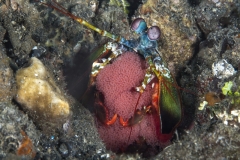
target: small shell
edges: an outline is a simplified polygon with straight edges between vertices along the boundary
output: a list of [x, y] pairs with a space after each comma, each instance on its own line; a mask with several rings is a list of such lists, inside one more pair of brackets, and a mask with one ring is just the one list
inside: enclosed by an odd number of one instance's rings
[[11, 6], [14, 12], [15, 11], [17, 10], [19, 5], [18, 4], [17, 2], [11, 2]]
[[70, 126], [69, 120], [67, 120], [66, 123], [63, 124], [63, 129], [66, 133], [67, 132]]
[[96, 12], [96, 11], [98, 8], [98, 3], [99, 5], [98, 1], [94, 0], [92, 1], [90, 1], [90, 6], [92, 11], [95, 12]]
[[224, 79], [229, 77], [235, 74], [236, 74], [236, 72], [232, 65], [228, 63], [227, 62], [225, 59], [223, 59], [219, 61], [212, 64], [212, 69], [213, 75], [220, 79]]

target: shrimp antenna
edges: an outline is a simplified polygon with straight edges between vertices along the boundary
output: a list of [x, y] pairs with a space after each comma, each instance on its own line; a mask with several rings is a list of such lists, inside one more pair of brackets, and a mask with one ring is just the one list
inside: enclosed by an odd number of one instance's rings
[[115, 41], [115, 42], [119, 42], [121, 38], [120, 36], [117, 36], [108, 32], [104, 30], [102, 30], [94, 26], [83, 19], [74, 15], [64, 8], [54, 0], [50, 1], [49, 3], [45, 3], [41, 1], [37, 1], [37, 0], [35, 1], [38, 2], [44, 5], [54, 9], [69, 17], [83, 25], [90, 29], [95, 31], [99, 33], [101, 35], [109, 38]]

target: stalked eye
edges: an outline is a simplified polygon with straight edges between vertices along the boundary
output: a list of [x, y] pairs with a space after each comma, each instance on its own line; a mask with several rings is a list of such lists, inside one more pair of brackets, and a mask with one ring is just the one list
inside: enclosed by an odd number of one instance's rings
[[138, 18], [134, 20], [131, 25], [131, 29], [138, 33], [142, 33], [141, 32], [146, 30], [147, 28], [147, 26], [145, 20], [142, 18]]
[[158, 40], [160, 38], [161, 34], [160, 28], [157, 26], [153, 26], [149, 28], [147, 32], [147, 33], [149, 40]]

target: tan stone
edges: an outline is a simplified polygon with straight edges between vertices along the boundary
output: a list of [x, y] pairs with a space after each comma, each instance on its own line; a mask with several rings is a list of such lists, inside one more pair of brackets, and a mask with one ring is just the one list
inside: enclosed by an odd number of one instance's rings
[[20, 69], [16, 74], [17, 92], [16, 99], [22, 106], [24, 110], [26, 110], [36, 123], [44, 130], [50, 126], [51, 130], [62, 125], [68, 117], [70, 113], [70, 107], [68, 101], [64, 97], [62, 92], [57, 86], [54, 80], [51, 75], [41, 61], [33, 57], [30, 61], [30, 66]]

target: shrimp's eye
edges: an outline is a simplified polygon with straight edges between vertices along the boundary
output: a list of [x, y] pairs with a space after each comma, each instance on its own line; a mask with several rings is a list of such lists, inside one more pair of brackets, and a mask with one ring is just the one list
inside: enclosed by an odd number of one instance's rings
[[149, 28], [147, 32], [147, 33], [149, 40], [158, 40], [160, 38], [161, 34], [160, 28], [157, 26], [153, 26]]
[[137, 18], [132, 22], [131, 27], [131, 29], [135, 31], [136, 33], [140, 33], [147, 30], [147, 26], [145, 20], [142, 18]]

